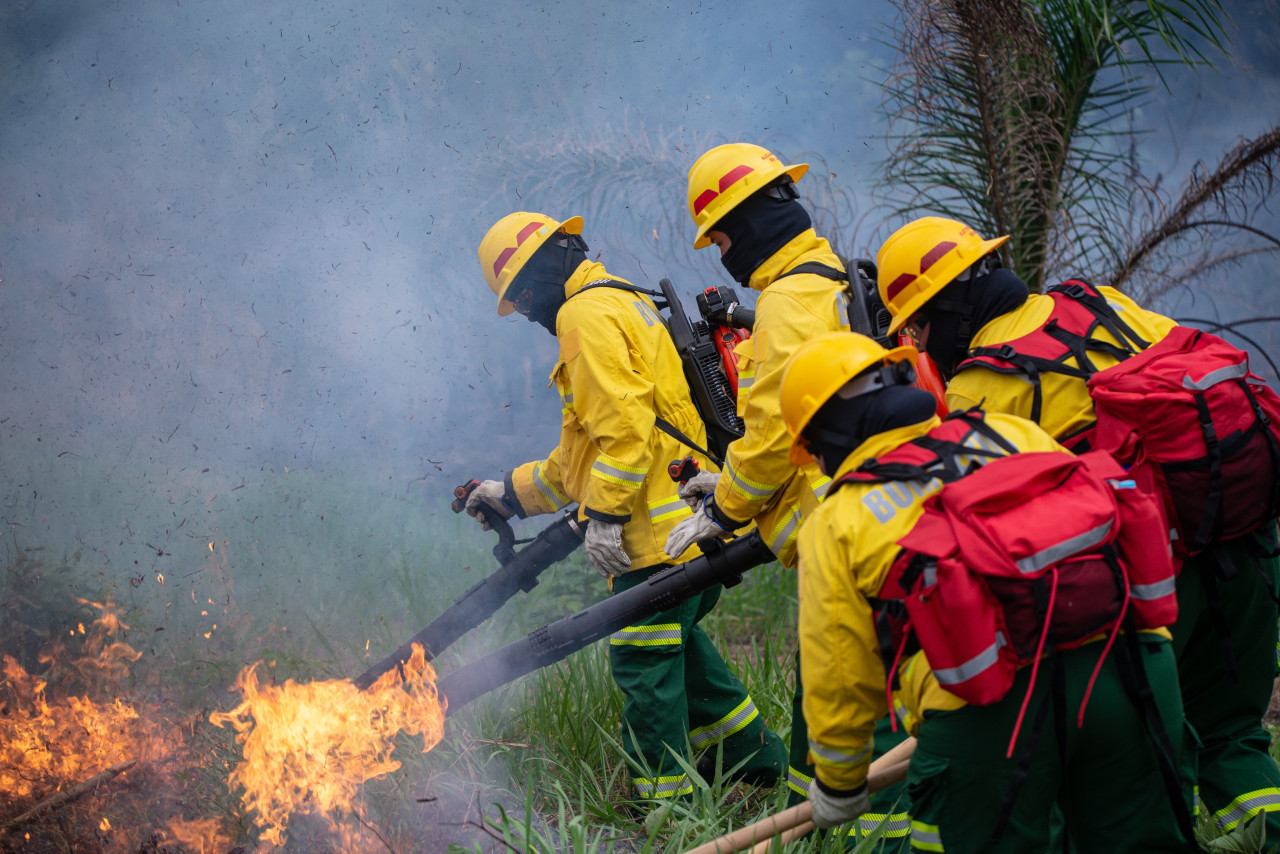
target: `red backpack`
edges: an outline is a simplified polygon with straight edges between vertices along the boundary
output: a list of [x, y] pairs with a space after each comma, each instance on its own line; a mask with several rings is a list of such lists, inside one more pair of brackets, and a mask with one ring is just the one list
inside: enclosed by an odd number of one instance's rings
[[1214, 543], [1248, 535], [1275, 518], [1280, 506], [1280, 397], [1249, 369], [1247, 354], [1212, 334], [1178, 326], [1162, 340], [1129, 359], [1093, 375], [1087, 383], [1097, 416], [1096, 445], [1110, 450], [1130, 467], [1130, 472], [1143, 488], [1155, 491], [1162, 497], [1170, 523], [1174, 550], [1181, 557], [1197, 554]]
[[971, 704], [990, 705], [1006, 697], [1019, 667], [1032, 664], [1032, 683], [1045, 648], [1072, 649], [1104, 632], [1110, 636], [1099, 658], [1099, 668], [1120, 625], [1131, 615], [1133, 628], [1157, 628], [1173, 624], [1177, 614], [1174, 574], [1161, 507], [1149, 494], [1142, 492], [1110, 454], [1092, 451], [1078, 457], [1056, 452], [1031, 452], [999, 459], [944, 487], [925, 501], [923, 515], [899, 544], [902, 548], [883, 584], [880, 597], [903, 600], [910, 632], [916, 636], [940, 685]]
[[903, 608], [889, 607], [891, 629], [897, 657], [912, 634], [924, 650], [941, 685], [970, 703], [985, 705], [1003, 699], [1019, 666], [1037, 661], [1049, 640], [1058, 649], [1072, 648], [1101, 632], [1110, 632], [1131, 610], [1138, 629], [1169, 626], [1176, 616], [1173, 567], [1163, 512], [1152, 496], [1140, 490], [1110, 454], [1021, 453], [989, 426], [978, 409], [952, 414], [935, 429], [837, 479], [833, 490], [847, 483], [886, 483], [888, 498], [903, 507], [925, 494], [923, 515], [899, 544], [903, 548], [883, 582], [877, 605], [901, 601]]
[[[1109, 451], [1128, 468], [1141, 487], [1159, 492], [1172, 527], [1170, 533], [1178, 559], [1199, 553], [1212, 544], [1256, 532], [1280, 512], [1280, 397], [1248, 369], [1247, 354], [1212, 334], [1178, 326], [1159, 342], [1150, 345], [1129, 327], [1095, 287], [1074, 279], [1046, 291], [1055, 304], [1048, 322], [1041, 328], [1002, 346], [975, 348], [956, 371], [980, 365], [994, 371], [1023, 373], [1034, 385], [1032, 420], [1040, 419], [1042, 401], [1040, 375], [1053, 371], [1086, 380], [1097, 418], [1096, 427], [1058, 440], [1076, 452], [1092, 447]], [[1088, 357], [1091, 352], [1104, 352], [1121, 361], [1100, 372]], [[1122, 346], [1092, 337], [1099, 325], [1107, 329]], [[1068, 356], [1075, 359], [1077, 368], [1064, 364]]]
[[[1078, 711], [1077, 725], [1081, 727], [1091, 690], [1121, 627], [1127, 632], [1117, 663], [1131, 700], [1142, 710], [1167, 792], [1184, 832], [1191, 833], [1171, 743], [1156, 710], [1137, 646], [1136, 629], [1170, 626], [1176, 618], [1175, 574], [1162, 507], [1152, 495], [1141, 490], [1112, 456], [1100, 450], [1077, 456], [1059, 452], [1020, 452], [988, 426], [977, 409], [952, 414], [937, 428], [837, 479], [831, 489], [855, 482], [895, 485], [903, 501], [925, 494], [921, 518], [899, 542], [900, 551], [873, 602], [886, 667], [889, 708], [900, 658], [913, 645], [923, 650], [935, 677], [948, 690], [976, 706], [995, 703], [1007, 696], [1019, 667], [1031, 664], [1031, 676], [1006, 753], [1011, 758], [1044, 653], [1075, 648], [1104, 633], [1107, 637]], [[1020, 782], [1028, 771], [1047, 705], [1043, 701], [998, 814], [993, 843], [1003, 835]], [[1057, 703], [1066, 702], [1056, 684], [1051, 694]], [[1065, 731], [1059, 730], [1059, 752], [1065, 749]]]

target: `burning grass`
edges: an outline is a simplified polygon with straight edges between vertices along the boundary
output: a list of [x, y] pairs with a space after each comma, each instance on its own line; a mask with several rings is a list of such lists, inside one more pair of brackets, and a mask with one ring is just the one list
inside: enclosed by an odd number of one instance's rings
[[209, 817], [194, 820], [184, 819], [181, 798], [147, 798], [141, 810], [134, 794], [160, 785], [179, 795], [187, 786], [173, 786], [173, 769], [196, 767], [208, 757], [192, 754], [193, 741], [155, 705], [125, 689], [123, 683], [140, 654], [124, 639], [128, 629], [117, 606], [78, 598], [79, 604], [96, 615], [87, 625], [82, 621], [44, 647], [38, 656], [38, 676], [7, 652], [0, 659], [0, 817], [0, 850], [43, 851], [228, 851], [230, 842], [221, 820]]
[[343, 817], [349, 816], [365, 782], [397, 771], [402, 764], [391, 757], [397, 735], [421, 736], [425, 753], [441, 741], [445, 708], [435, 689], [435, 671], [425, 659], [422, 647], [417, 645], [402, 674], [395, 669], [382, 675], [368, 691], [360, 691], [348, 680], [330, 680], [301, 684], [288, 680], [278, 686], [260, 682], [257, 663], [242, 671], [234, 687], [244, 700], [228, 713], [214, 712], [209, 719], [214, 725], [234, 727], [244, 757], [230, 773], [230, 785], [243, 789], [243, 806], [256, 812], [262, 838], [275, 845], [283, 845], [290, 819], [295, 813], [324, 816], [336, 832]]

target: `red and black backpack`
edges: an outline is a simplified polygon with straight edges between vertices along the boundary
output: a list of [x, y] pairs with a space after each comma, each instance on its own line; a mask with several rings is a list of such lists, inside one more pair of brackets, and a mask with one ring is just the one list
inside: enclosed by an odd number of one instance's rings
[[[1109, 451], [1126, 466], [1142, 488], [1158, 492], [1172, 526], [1170, 533], [1176, 556], [1184, 559], [1217, 543], [1258, 532], [1280, 512], [1280, 397], [1249, 369], [1247, 353], [1206, 332], [1179, 326], [1154, 345], [1143, 340], [1092, 285], [1074, 279], [1046, 291], [1055, 306], [1043, 327], [998, 347], [976, 347], [956, 371], [980, 366], [996, 372], [1024, 374], [1034, 386], [1032, 420], [1039, 421], [1042, 403], [1041, 374], [1052, 371], [1086, 381], [1097, 419], [1088, 430], [1058, 440], [1076, 452], [1093, 447]], [[1104, 352], [1120, 362], [1100, 371], [1088, 356]], [[1120, 346], [1094, 336], [1100, 326], [1110, 332]]]
[[939, 427], [837, 479], [832, 490], [849, 483], [880, 483], [894, 490], [887, 498], [902, 505], [924, 498], [922, 516], [898, 544], [903, 547], [883, 583], [876, 605], [898, 601], [894, 659], [899, 657], [913, 634], [941, 685], [968, 702], [984, 706], [1004, 698], [1019, 667], [1037, 662], [1047, 646], [1069, 650], [1102, 633], [1112, 634], [1130, 613], [1137, 629], [1171, 625], [1177, 615], [1173, 569], [1162, 510], [1151, 495], [1142, 491], [1110, 454], [1021, 453], [988, 424], [979, 410], [970, 410], [945, 419]]
[[[890, 696], [901, 655], [922, 648], [939, 685], [971, 704], [988, 705], [1006, 698], [1019, 668], [1031, 666], [1031, 675], [1007, 752], [1012, 755], [1041, 662], [1047, 654], [1055, 666], [1054, 696], [1058, 725], [1065, 728], [1065, 695], [1059, 687], [1056, 654], [1104, 636], [1098, 661], [1078, 711], [1077, 725], [1081, 727], [1092, 686], [1122, 627], [1130, 642], [1116, 649], [1128, 691], [1146, 718], [1158, 753], [1166, 760], [1171, 795], [1179, 790], [1172, 749], [1153, 705], [1136, 649], [1136, 631], [1170, 626], [1176, 618], [1175, 574], [1163, 511], [1153, 495], [1142, 491], [1112, 456], [1099, 450], [1076, 456], [1059, 452], [1020, 453], [986, 424], [980, 411], [972, 410], [948, 419], [938, 428], [836, 480], [831, 489], [850, 483], [898, 483], [903, 495], [924, 496], [923, 513], [908, 533], [875, 601]], [[1042, 702], [1019, 765], [1028, 764], [1048, 707]], [[1010, 810], [1016, 782], [1005, 800]]]

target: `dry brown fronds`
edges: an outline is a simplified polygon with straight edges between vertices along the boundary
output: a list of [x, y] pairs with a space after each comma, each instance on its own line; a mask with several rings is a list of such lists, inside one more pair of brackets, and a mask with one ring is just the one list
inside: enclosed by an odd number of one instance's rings
[[1217, 168], [1210, 172], [1203, 163], [1196, 164], [1180, 196], [1171, 204], [1156, 186], [1142, 190], [1149, 211], [1142, 220], [1149, 224], [1109, 280], [1114, 287], [1130, 290], [1143, 301], [1150, 302], [1183, 283], [1203, 275], [1206, 271], [1249, 255], [1280, 249], [1280, 238], [1253, 224], [1276, 187], [1276, 170], [1280, 163], [1280, 126], [1255, 138], [1242, 141], [1227, 153]]

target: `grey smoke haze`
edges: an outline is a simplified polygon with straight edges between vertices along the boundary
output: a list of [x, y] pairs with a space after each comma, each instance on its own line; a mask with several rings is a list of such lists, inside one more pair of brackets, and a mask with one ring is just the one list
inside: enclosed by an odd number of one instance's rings
[[[544, 386], [556, 356], [552, 337], [524, 320], [498, 319], [474, 250], [491, 222], [515, 209], [588, 214], [586, 238], [614, 272], [651, 287], [664, 275], [693, 288], [725, 278], [712, 257], [687, 251], [692, 230], [684, 211], [684, 172], [706, 145], [731, 140], [765, 141], [790, 160], [820, 155], [806, 189], [854, 200], [842, 230], [846, 248], [869, 252], [887, 228], [858, 218], [872, 208], [873, 163], [885, 153], [878, 81], [891, 53], [874, 39], [894, 13], [889, 4], [836, 2], [564, 3], [372, 3], [180, 0], [12, 0], [0, 8], [0, 427], [0, 477], [5, 548], [43, 546], [160, 623], [186, 590], [262, 614], [285, 613], [303, 591], [353, 596], [350, 577], [389, 590], [388, 574], [430, 565], [445, 573], [477, 534], [447, 513], [448, 488], [470, 476], [491, 477], [552, 448], [558, 430], [557, 400]], [[1140, 142], [1149, 166], [1177, 184], [1197, 157], [1215, 161], [1236, 138], [1255, 135], [1280, 119], [1275, 1], [1232, 3], [1238, 56], [1216, 75], [1174, 69], [1142, 119], [1161, 130]], [[582, 154], [653, 164], [631, 204], [583, 178]], [[1222, 304], [1231, 317], [1257, 313], [1256, 296]], [[440, 605], [430, 588], [411, 609], [433, 613]], [[334, 617], [331, 604], [310, 606], [321, 626]]]

